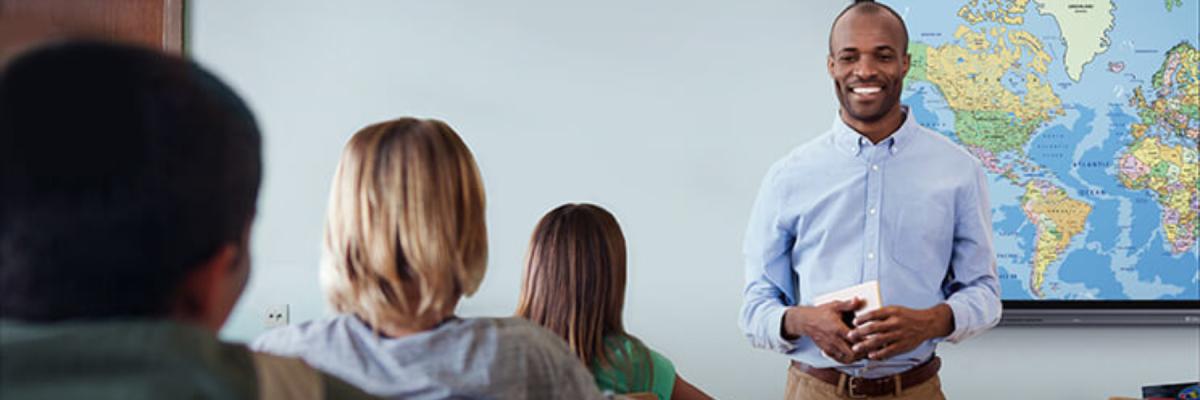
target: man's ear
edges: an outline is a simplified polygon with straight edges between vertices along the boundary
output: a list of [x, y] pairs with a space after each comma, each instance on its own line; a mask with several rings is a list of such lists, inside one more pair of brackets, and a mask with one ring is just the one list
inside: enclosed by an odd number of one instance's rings
[[906, 51], [903, 55], [902, 59], [902, 63], [903, 71], [902, 77], [907, 77], [911, 64], [911, 54]]
[[834, 73], [834, 58], [832, 54], [828, 54], [830, 55], [827, 55], [827, 70], [830, 77], [835, 79], [837, 78]]
[[172, 311], [173, 319], [201, 326], [215, 333], [220, 329], [237, 299], [227, 299], [230, 290], [229, 286], [233, 283], [232, 274], [238, 273], [239, 252], [236, 244], [228, 243], [220, 246], [214, 254], [188, 273], [177, 295]]

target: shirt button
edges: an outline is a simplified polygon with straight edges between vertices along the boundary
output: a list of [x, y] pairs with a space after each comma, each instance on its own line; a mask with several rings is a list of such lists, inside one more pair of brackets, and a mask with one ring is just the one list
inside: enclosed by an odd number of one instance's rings
[[874, 257], [874, 253], [868, 253], [867, 258], [869, 259], [873, 259]]
[[874, 215], [876, 213], [876, 209], [874, 208], [870, 208], [869, 210], [869, 214]]
[[876, 164], [877, 165], [872, 165], [871, 169], [877, 171], [879, 170], [879, 166]]

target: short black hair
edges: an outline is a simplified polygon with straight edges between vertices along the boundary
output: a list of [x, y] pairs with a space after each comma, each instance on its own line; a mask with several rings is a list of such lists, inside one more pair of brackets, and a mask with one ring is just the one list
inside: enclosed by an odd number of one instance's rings
[[851, 4], [846, 7], [836, 16], [831, 25], [828, 42], [829, 42], [829, 53], [833, 55], [832, 40], [833, 31], [840, 19], [851, 10], [860, 9], [865, 12], [872, 13], [880, 11], [885, 11], [895, 17], [901, 26], [903, 34], [902, 49], [900, 49], [902, 53], [907, 53], [909, 36], [906, 24], [901, 16], [889, 6], [872, 0], [854, 0]]
[[30, 51], [0, 71], [0, 318], [32, 321], [164, 316], [187, 274], [229, 243], [241, 244], [253, 215], [261, 178], [261, 137], [253, 116], [241, 99], [227, 86], [193, 62], [147, 49], [106, 43], [77, 41], [60, 43]]

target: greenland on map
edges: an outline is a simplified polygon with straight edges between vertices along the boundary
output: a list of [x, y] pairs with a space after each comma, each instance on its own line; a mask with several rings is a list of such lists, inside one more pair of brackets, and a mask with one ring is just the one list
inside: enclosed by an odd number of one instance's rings
[[1200, 132], [1200, 13], [1197, 0], [939, 1], [915, 0], [886, 2], [905, 18], [910, 34], [911, 65], [902, 99], [919, 123], [954, 140], [979, 159], [988, 174], [999, 275], [1004, 300], [1200, 300], [1200, 166], [1197, 155]]

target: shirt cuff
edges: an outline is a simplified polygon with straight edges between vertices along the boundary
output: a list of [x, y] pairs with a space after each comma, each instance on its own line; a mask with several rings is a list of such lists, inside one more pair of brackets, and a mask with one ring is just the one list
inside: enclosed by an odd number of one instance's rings
[[772, 341], [772, 347], [783, 352], [790, 352], [796, 348], [796, 344], [786, 339], [783, 335], [783, 320], [788, 307], [784, 306], [778, 306], [768, 312], [767, 319], [769, 322], [768, 327], [771, 333], [770, 337]]
[[968, 329], [970, 317], [964, 309], [965, 305], [960, 304], [952, 299], [945, 301], [952, 311], [952, 316], [953, 320], [951, 321], [954, 325], [954, 329], [952, 333], [944, 338], [935, 339], [935, 342], [948, 341], [956, 344], [969, 336]]

